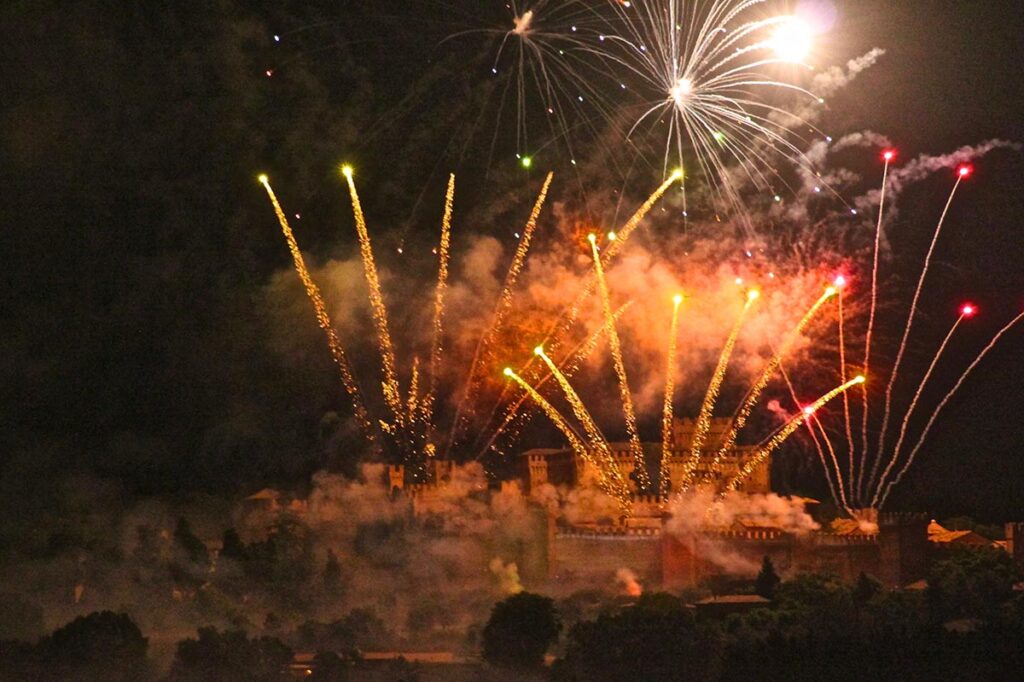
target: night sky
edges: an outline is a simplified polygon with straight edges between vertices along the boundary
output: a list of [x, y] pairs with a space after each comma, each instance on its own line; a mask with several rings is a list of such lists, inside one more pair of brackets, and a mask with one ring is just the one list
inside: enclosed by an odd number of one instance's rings
[[[497, 185], [523, 205], [543, 174], [526, 176], [510, 162], [515, 145], [495, 135], [494, 115], [479, 117], [479, 106], [495, 94], [484, 84], [494, 48], [484, 40], [439, 44], [449, 34], [503, 17], [501, 3], [400, 1], [126, 3], [23, 1], [5, 2], [0, 12], [5, 35], [0, 47], [0, 158], [3, 273], [0, 312], [0, 472], [4, 506], [31, 494], [47, 498], [70, 476], [84, 475], [114, 482], [131, 495], [245, 491], [266, 483], [299, 484], [320, 466], [335, 466], [346, 449], [323, 437], [323, 414], [344, 408], [327, 355], [320, 346], [305, 350], [305, 363], [286, 362], [269, 347], [264, 292], [274, 273], [288, 267], [287, 252], [254, 175], [267, 171], [301, 217], [302, 247], [322, 258], [353, 250], [351, 231], [338, 231], [347, 209], [335, 169], [343, 158], [358, 167], [367, 211], [392, 228], [378, 237], [382, 249], [434, 239], [443, 178], [451, 170], [466, 176], [464, 206], [481, 206]], [[879, 46], [888, 51], [879, 63], [831, 100], [821, 128], [832, 135], [868, 128], [891, 137], [903, 160], [992, 139], [1024, 141], [1024, 87], [1019, 68], [1024, 16], [1017, 1], [980, 2], [851, 0], [836, 3], [840, 14], [819, 61], [836, 64]], [[980, 520], [1024, 519], [1023, 329], [1010, 333], [954, 400], [892, 506], [971, 515]], [[982, 308], [948, 363], [962, 368], [992, 333], [1024, 307], [1024, 189], [1022, 153], [1003, 149], [980, 160], [953, 207], [936, 257], [919, 344], [932, 348], [941, 338], [949, 312], [967, 298]], [[897, 272], [912, 279], [948, 190], [950, 178], [935, 176], [906, 192], [892, 236]]]

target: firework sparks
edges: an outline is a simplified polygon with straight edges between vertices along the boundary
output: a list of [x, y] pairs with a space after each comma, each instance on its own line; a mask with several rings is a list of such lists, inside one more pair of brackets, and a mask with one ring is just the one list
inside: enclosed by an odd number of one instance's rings
[[807, 325], [814, 317], [823, 304], [836, 295], [837, 289], [833, 286], [829, 286], [822, 295], [803, 316], [795, 328], [784, 341], [778, 352], [773, 355], [749, 391], [721, 445], [715, 455], [712, 464], [712, 469], [719, 462], [721, 458], [734, 447], [739, 432], [744, 426], [759, 398], [791, 347], [803, 332]]
[[[970, 173], [970, 166], [961, 166], [958, 170], [957, 176], [933, 234], [913, 296], [907, 320], [886, 390], [882, 424], [879, 436], [877, 453], [881, 454], [884, 450], [885, 440], [891, 412], [892, 392], [897, 379], [902, 359], [906, 349], [909, 336], [917, 313], [919, 300], [930, 265], [935, 248], [947, 215], [957, 190], [961, 183]], [[881, 457], [877, 457], [869, 481], [869, 488], [873, 485], [878, 473]]]
[[[913, 463], [918, 453], [939, 416], [947, 405], [976, 367], [998, 343], [1000, 339], [1024, 318], [1024, 311], [1015, 317], [997, 332], [961, 375], [953, 386], [940, 402], [930, 417], [916, 443], [910, 453], [906, 462], [895, 477], [885, 485], [885, 491], [880, 497], [878, 503], [879, 507], [883, 506], [892, 490], [902, 479]], [[879, 481], [880, 489], [884, 481]]]
[[601, 299], [614, 366], [618, 381], [620, 396], [627, 429], [630, 449], [635, 465], [635, 474], [638, 486], [642, 491], [650, 488], [650, 480], [643, 451], [640, 440], [633, 403], [623, 358], [620, 339], [615, 324], [608, 287], [606, 282], [595, 235], [591, 234], [589, 240], [591, 244], [596, 276]]
[[700, 459], [705, 440], [710, 426], [713, 412], [730, 359], [748, 310], [759, 297], [759, 291], [752, 290], [747, 293], [746, 300], [736, 321], [723, 347], [700, 409], [696, 422], [690, 450], [690, 455], [685, 467], [684, 474], [683, 489], [687, 489], [692, 482], [693, 474]]
[[865, 379], [861, 374], [849, 381], [833, 389], [805, 407], [759, 447], [757, 451], [740, 469], [739, 473], [730, 480], [725, 486], [724, 490], [733, 490], [761, 464], [766, 460], [768, 456], [784, 442], [822, 407], [843, 392], [856, 385], [864, 383]]
[[349, 191], [358, 238], [365, 279], [368, 285], [372, 314], [377, 334], [383, 374], [382, 388], [385, 401], [393, 416], [397, 427], [401, 427], [405, 421], [401, 403], [401, 398], [395, 364], [395, 355], [392, 341], [388, 328], [388, 319], [366, 223], [354, 181], [352, 167], [345, 165], [342, 169]]
[[673, 299], [673, 305], [668, 346], [666, 357], [666, 369], [661, 428], [662, 432], [662, 448], [659, 479], [659, 490], [662, 497], [667, 498], [671, 488], [669, 469], [669, 463], [671, 455], [672, 437], [673, 403], [676, 366], [679, 309], [684, 297], [680, 294], [676, 294]]
[[368, 440], [375, 444], [374, 432], [360, 392], [339, 337], [332, 324], [318, 287], [312, 279], [286, 216], [272, 188], [266, 175], [260, 175], [259, 180], [264, 187], [270, 200], [292, 256], [294, 266], [303, 284], [309, 299], [313, 305], [319, 326], [324, 331], [333, 360], [338, 368], [342, 383], [352, 403], [356, 418]]
[[625, 487], [624, 482], [609, 475], [609, 471], [593, 458], [589, 450], [561, 414], [535, 389], [510, 368], [504, 368], [504, 374], [519, 385], [542, 410], [563, 434], [569, 443], [571, 448], [578, 457], [594, 466], [599, 475], [599, 484], [603, 491], [619, 501], [621, 509], [624, 515], [628, 516], [631, 512], [629, 491]]
[[443, 348], [443, 325], [445, 306], [445, 296], [447, 288], [451, 227], [455, 187], [455, 176], [451, 173], [446, 192], [441, 234], [438, 252], [438, 275], [435, 290], [430, 361], [430, 383], [428, 392], [423, 404], [424, 417], [429, 421], [433, 421], [433, 410], [441, 364], [441, 356]]

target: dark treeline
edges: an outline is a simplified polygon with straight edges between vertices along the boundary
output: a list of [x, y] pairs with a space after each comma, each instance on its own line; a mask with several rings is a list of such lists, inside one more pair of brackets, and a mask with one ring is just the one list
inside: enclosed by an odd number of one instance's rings
[[[496, 604], [487, 623], [481, 623], [474, 651], [484, 660], [469, 667], [489, 679], [616, 680], [739, 680], [886, 679], [1017, 680], [1024, 654], [1018, 645], [1024, 635], [1024, 595], [1020, 590], [1021, 569], [1003, 552], [987, 548], [954, 551], [933, 565], [924, 589], [887, 591], [873, 578], [864, 574], [852, 585], [825, 575], [808, 574], [777, 582], [767, 560], [755, 588], [772, 596], [764, 607], [721, 617], [685, 605], [709, 592], [699, 589], [682, 596], [655, 592], [630, 601], [589, 592], [557, 600], [523, 592]], [[204, 627], [176, 644], [172, 662], [162, 668], [147, 656], [147, 639], [126, 615], [100, 611], [77, 619], [33, 643], [13, 641], [0, 642], [0, 679], [221, 680], [286, 680], [286, 668], [296, 652], [311, 652], [312, 679], [343, 680], [362, 668], [362, 651], [401, 650], [402, 642], [372, 613], [356, 611], [334, 622], [308, 622], [293, 630], [276, 630], [270, 621], [252, 635], [239, 628]], [[415, 664], [391, 671], [398, 676], [417, 674]], [[558, 655], [552, 665], [544, 665], [547, 651]]]

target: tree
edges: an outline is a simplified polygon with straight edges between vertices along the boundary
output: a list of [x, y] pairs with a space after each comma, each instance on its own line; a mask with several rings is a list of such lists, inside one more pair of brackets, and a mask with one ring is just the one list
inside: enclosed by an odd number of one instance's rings
[[859, 575], [853, 589], [852, 596], [855, 605], [859, 607], [863, 607], [875, 597], [882, 589], [882, 585], [880, 581], [868, 575], [862, 571]]
[[53, 679], [82, 679], [131, 680], [145, 678], [147, 663], [146, 655], [148, 643], [137, 626], [127, 614], [102, 611], [77, 618], [56, 631], [39, 643], [40, 661], [49, 671], [46, 677]]
[[643, 594], [633, 606], [600, 615], [597, 620], [580, 622], [569, 632], [565, 660], [558, 666], [568, 679], [589, 680], [705, 680], [710, 678], [717, 658], [718, 646], [713, 630], [698, 628], [694, 616], [677, 597], [663, 593]]
[[329, 549], [323, 574], [323, 581], [325, 589], [332, 595], [336, 595], [340, 593], [342, 585], [342, 576], [340, 563], [335, 553]]
[[229, 528], [224, 531], [222, 538], [222, 548], [220, 554], [221, 557], [241, 562], [247, 557], [246, 548], [237, 531], [233, 528]]
[[522, 669], [537, 668], [543, 665], [543, 656], [556, 640], [561, 629], [560, 620], [552, 599], [527, 592], [520, 592], [496, 604], [483, 631], [483, 656], [488, 662], [501, 667]]
[[249, 639], [244, 631], [238, 630], [220, 632], [214, 628], [206, 627], [198, 630], [196, 639], [187, 639], [179, 642], [170, 677], [171, 680], [182, 681], [220, 680], [224, 682], [241, 682], [249, 680], [280, 680], [282, 670], [292, 659], [293, 654], [290, 648], [276, 638], [266, 637]]
[[774, 599], [775, 591], [781, 581], [774, 568], [772, 561], [768, 556], [764, 556], [762, 566], [755, 583], [755, 593], [767, 599]]
[[208, 558], [208, 554], [205, 546], [202, 542], [193, 532], [187, 519], [179, 516], [175, 529], [173, 537], [176, 545], [183, 550], [190, 561], [194, 563], [204, 563]]

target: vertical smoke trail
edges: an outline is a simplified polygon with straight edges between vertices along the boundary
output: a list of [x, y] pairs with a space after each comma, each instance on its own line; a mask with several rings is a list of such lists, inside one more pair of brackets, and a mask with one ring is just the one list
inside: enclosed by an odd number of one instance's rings
[[635, 413], [622, 354], [621, 343], [616, 328], [608, 289], [601, 262], [601, 257], [596, 244], [596, 236], [592, 234], [588, 236], [592, 247], [596, 275], [608, 333], [609, 343], [618, 380], [620, 396], [628, 434], [630, 449], [634, 460], [637, 485], [641, 493], [650, 489], [650, 480], [647, 470], [646, 463], [639, 437]]
[[898, 460], [901, 448], [905, 438], [910, 419], [929, 379], [955, 332], [967, 314], [962, 311], [945, 336], [922, 378], [902, 421], [898, 439], [892, 455], [880, 478], [872, 500], [872, 507], [877, 503], [882, 493], [884, 484]]
[[666, 357], [666, 370], [662, 417], [662, 448], [659, 478], [659, 490], [662, 498], [667, 498], [671, 491], [669, 464], [671, 456], [674, 388], [675, 380], [679, 310], [683, 297], [678, 294], [673, 299], [673, 305], [668, 346]]
[[739, 432], [744, 426], [761, 394], [793, 344], [813, 317], [824, 303], [837, 293], [836, 288], [829, 286], [821, 297], [814, 303], [783, 343], [778, 352], [773, 355], [748, 393], [714, 458], [715, 465], [734, 446]]
[[941, 401], [931, 416], [913, 449], [911, 451], [907, 461], [894, 479], [886, 485], [885, 492], [880, 499], [879, 508], [883, 507], [893, 487], [898, 484], [909, 469], [938, 417], [947, 404], [958, 391], [961, 386], [974, 369], [995, 346], [1001, 337], [1024, 318], [1024, 312], [1022, 312], [996, 333], [989, 343], [966, 369], [952, 388]]
[[318, 287], [312, 279], [305, 264], [292, 230], [275, 194], [270, 185], [267, 176], [261, 175], [259, 179], [265, 188], [283, 232], [297, 272], [305, 288], [308, 297], [313, 305], [319, 326], [324, 331], [333, 360], [338, 368], [343, 385], [352, 403], [355, 416], [365, 436], [372, 444], [376, 446], [374, 431], [357, 385], [340, 340], [331, 322]]
[[351, 167], [345, 166], [342, 170], [348, 186], [359, 243], [365, 278], [368, 285], [370, 301], [380, 349], [383, 377], [382, 387], [385, 400], [394, 417], [397, 427], [401, 428], [405, 422], [401, 402], [401, 398], [395, 366], [395, 356], [392, 342], [388, 327], [388, 318], [382, 294], [365, 219], [354, 182]]
[[615, 460], [608, 446], [607, 441], [577, 393], [568, 380], [539, 345], [535, 350], [535, 354], [541, 358], [561, 388], [577, 419], [582, 425], [590, 443], [590, 447], [603, 470], [607, 470], [609, 476], [616, 479], [622, 478]]
[[[848, 448], [848, 458], [849, 462], [848, 481], [851, 497], [855, 494], [854, 488], [855, 482], [855, 449], [853, 439], [849, 399], [849, 394], [845, 391], [842, 395], [843, 402], [844, 422]], [[847, 381], [847, 373], [845, 339], [843, 296], [843, 286], [846, 282], [838, 279], [836, 283], [837, 288], [839, 352], [840, 362], [840, 380], [843, 382]]]
[[735, 490], [741, 482], [747, 478], [769, 455], [783, 443], [819, 409], [841, 393], [856, 385], [864, 382], [864, 377], [859, 375], [853, 379], [833, 389], [822, 396], [810, 405], [803, 408], [799, 414], [791, 419], [772, 436], [764, 442], [734, 477], [727, 482], [723, 489], [724, 491]]
[[515, 381], [533, 400], [544, 412], [566, 438], [571, 448], [578, 457], [594, 466], [599, 474], [599, 484], [603, 491], [618, 500], [624, 514], [629, 515], [630, 498], [624, 482], [620, 477], [609, 477], [614, 472], [608, 472], [594, 460], [580, 438], [557, 410], [531, 386], [510, 368], [505, 368], [504, 374]]
[[534, 230], [553, 178], [553, 173], [548, 173], [527, 222], [510, 266], [490, 324], [477, 343], [470, 366], [463, 394], [457, 406], [446, 448], [446, 456], [465, 428], [468, 419], [465, 413], [465, 407], [472, 397], [479, 383], [478, 370], [481, 359], [488, 356], [493, 338], [501, 328], [502, 324], [512, 305], [512, 291], [525, 262]]
[[438, 252], [439, 261], [438, 276], [435, 293], [430, 362], [430, 380], [428, 392], [423, 402], [424, 417], [431, 423], [433, 422], [433, 409], [436, 393], [442, 355], [444, 306], [447, 287], [451, 224], [455, 187], [455, 174], [450, 174], [445, 200], [440, 241]]
[[[865, 352], [863, 369], [864, 375], [869, 375], [870, 371], [871, 346], [877, 303], [877, 285], [881, 232], [883, 222], [885, 195], [887, 184], [887, 176], [892, 154], [887, 152], [884, 156], [885, 161], [880, 195], [879, 212], [874, 244], [871, 286], [871, 299], [868, 324], [865, 342]], [[862, 500], [864, 475], [868, 465], [868, 431], [869, 403], [866, 383], [861, 390], [862, 404], [861, 443], [862, 448], [860, 465], [856, 490], [856, 497]]]
[[[747, 312], [760, 295], [756, 290], [750, 290], [747, 295], [746, 301], [724, 345], [701, 406], [696, 422], [693, 437], [690, 448], [690, 455], [687, 461], [684, 472], [683, 490], [687, 489], [692, 482], [693, 474], [699, 462], [701, 454], [710, 426], [714, 408], [721, 388], [731, 355], [735, 346]], [[719, 460], [717, 455], [714, 464]]]
[[902, 359], [906, 348], [908, 339], [917, 311], [917, 304], [927, 275], [934, 250], [953, 199], [961, 182], [966, 175], [962, 170], [958, 175], [934, 232], [912, 300], [908, 317], [886, 391], [882, 425], [878, 442], [877, 455], [868, 484], [869, 489], [874, 485], [883, 455], [886, 434], [891, 410], [892, 390], [897, 378]]

